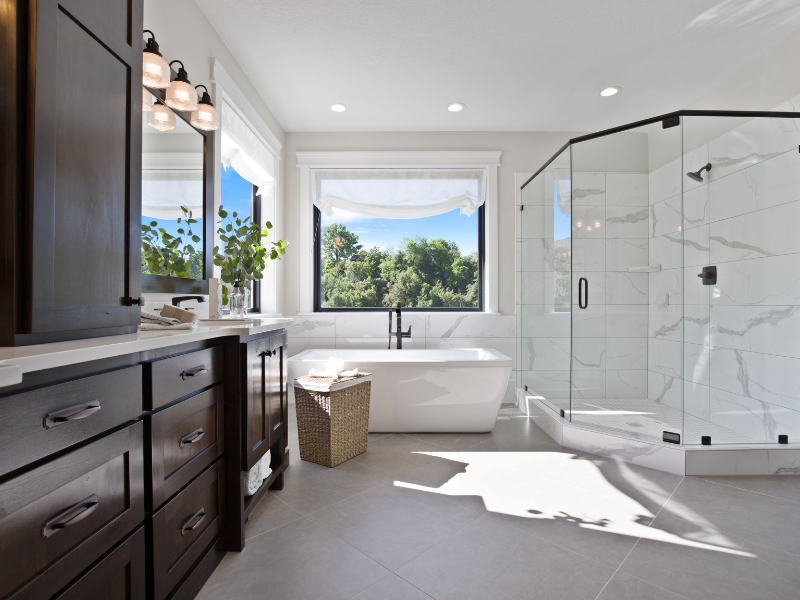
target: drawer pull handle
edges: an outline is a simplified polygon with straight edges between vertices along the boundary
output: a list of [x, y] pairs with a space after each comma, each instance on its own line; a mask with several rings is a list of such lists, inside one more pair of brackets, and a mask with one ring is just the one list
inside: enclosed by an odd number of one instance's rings
[[44, 419], [43, 425], [46, 430], [66, 422], [84, 419], [101, 410], [100, 404], [98, 400], [87, 402], [52, 413], [47, 414]]
[[193, 443], [197, 442], [202, 439], [205, 435], [204, 429], [201, 427], [194, 431], [184, 436], [180, 441], [180, 448], [182, 448]]
[[46, 523], [42, 530], [42, 538], [48, 538], [61, 530], [80, 522], [94, 512], [99, 505], [99, 501], [96, 495], [92, 495], [64, 511]]
[[206, 516], [205, 509], [201, 508], [198, 512], [193, 515], [181, 528], [181, 535], [185, 536], [187, 532], [192, 531], [198, 527], [202, 523]]
[[181, 374], [182, 379], [185, 380], [203, 375], [208, 373], [208, 369], [203, 365], [190, 369], [184, 370]]

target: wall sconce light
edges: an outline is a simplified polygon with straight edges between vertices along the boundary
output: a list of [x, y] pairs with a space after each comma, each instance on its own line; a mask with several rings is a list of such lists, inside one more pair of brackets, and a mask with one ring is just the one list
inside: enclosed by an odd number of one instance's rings
[[149, 30], [144, 30], [143, 33], [148, 33], [151, 37], [147, 42], [143, 54], [143, 85], [155, 89], [165, 89], [171, 86], [169, 81], [170, 70], [168, 65], [161, 55], [159, 50], [159, 46], [155, 39], [153, 32]]
[[171, 82], [167, 89], [165, 101], [166, 105], [176, 110], [183, 111], [193, 111], [197, 109], [197, 94], [194, 88], [192, 87], [182, 62], [177, 59], [169, 63], [170, 68], [175, 63], [181, 64], [176, 76]]
[[142, 112], [151, 112], [153, 109], [152, 101], [152, 97], [149, 91], [144, 87], [142, 90]]
[[190, 121], [193, 126], [204, 131], [215, 131], [219, 129], [220, 125], [220, 119], [218, 111], [213, 105], [206, 86], [199, 84], [195, 89], [202, 87], [204, 91], [200, 100], [199, 100], [197, 109], [192, 112]]
[[176, 128], [175, 114], [165, 106], [159, 103], [155, 103], [152, 107], [151, 113], [148, 117], [148, 125], [159, 131], [168, 131]]

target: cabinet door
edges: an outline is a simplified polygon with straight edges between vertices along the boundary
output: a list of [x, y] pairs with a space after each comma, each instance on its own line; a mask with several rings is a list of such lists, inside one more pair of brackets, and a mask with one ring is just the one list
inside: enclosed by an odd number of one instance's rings
[[130, 306], [129, 298], [139, 296], [140, 286], [142, 0], [37, 0], [29, 29], [31, 58], [36, 57], [28, 81], [29, 125], [29, 195], [26, 208], [32, 233], [26, 242], [31, 300], [21, 329], [35, 342], [133, 332], [140, 321], [140, 308]]
[[244, 436], [245, 440], [243, 460], [243, 470], [250, 470], [269, 448], [270, 435], [269, 418], [270, 411], [269, 398], [266, 387], [268, 374], [271, 366], [271, 358], [270, 337], [242, 344], [244, 355], [244, 373], [246, 381], [243, 388], [246, 392], [243, 415]]

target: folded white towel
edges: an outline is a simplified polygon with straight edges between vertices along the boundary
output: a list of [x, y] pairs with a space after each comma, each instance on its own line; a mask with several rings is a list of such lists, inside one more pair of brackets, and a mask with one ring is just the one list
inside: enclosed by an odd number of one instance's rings
[[308, 374], [309, 377], [331, 377], [335, 379], [342, 377], [351, 377], [359, 375], [359, 370], [356, 368], [352, 370], [342, 371], [336, 373], [326, 372], [319, 371], [313, 368], [311, 368]]
[[190, 330], [196, 327], [196, 322], [181, 322], [181, 319], [163, 316], [159, 314], [143, 310], [141, 312], [141, 323], [137, 328], [142, 331], [157, 330]]

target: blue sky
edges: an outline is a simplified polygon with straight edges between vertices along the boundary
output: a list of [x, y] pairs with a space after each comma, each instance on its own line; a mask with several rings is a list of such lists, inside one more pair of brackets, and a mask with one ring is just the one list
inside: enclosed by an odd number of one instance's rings
[[357, 234], [365, 250], [378, 247], [384, 250], [390, 247], [398, 248], [406, 237], [413, 238], [418, 235], [431, 239], [440, 238], [456, 242], [462, 254], [468, 254], [478, 250], [478, 215], [477, 211], [468, 217], [460, 214], [460, 208], [447, 213], [431, 217], [412, 219], [389, 219], [373, 218], [337, 210], [337, 215], [329, 217], [322, 213], [322, 227], [335, 223], [342, 223], [351, 231]]
[[559, 207], [557, 199], [558, 195], [557, 185], [557, 181], [554, 179], [554, 240], [562, 240], [571, 237], [571, 215], [562, 213]]

